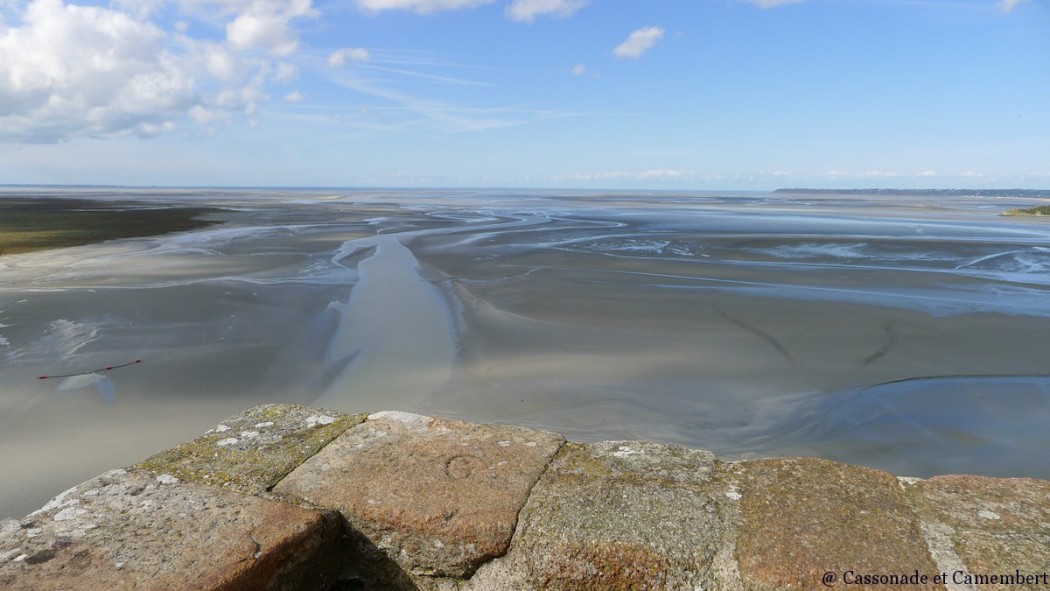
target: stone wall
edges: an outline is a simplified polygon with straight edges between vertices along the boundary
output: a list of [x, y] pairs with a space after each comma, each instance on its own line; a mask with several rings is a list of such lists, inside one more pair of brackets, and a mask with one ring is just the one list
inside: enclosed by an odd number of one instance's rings
[[950, 476], [921, 480], [813, 458], [722, 462], [707, 451], [641, 441], [570, 443], [555, 433], [504, 425], [482, 425], [395, 412], [349, 415], [291, 405], [266, 405], [231, 418], [199, 438], [126, 469], [111, 471], [65, 492], [26, 518], [0, 522], [0, 588], [14, 590], [176, 589], [237, 590], [671, 590], [947, 589], [1050, 589], [1050, 481]]

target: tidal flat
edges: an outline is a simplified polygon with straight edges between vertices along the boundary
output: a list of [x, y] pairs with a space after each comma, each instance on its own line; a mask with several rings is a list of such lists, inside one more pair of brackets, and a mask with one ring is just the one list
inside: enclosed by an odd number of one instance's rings
[[[578, 440], [644, 438], [706, 448], [728, 459], [780, 455], [821, 456], [914, 476], [959, 473], [1050, 478], [1050, 380], [1045, 345], [1050, 333], [1050, 228], [1044, 219], [1000, 216], [1001, 211], [1044, 204], [1041, 198], [947, 195], [477, 190], [149, 190], [0, 190], [3, 199], [84, 199], [97, 204], [131, 203], [144, 210], [206, 210], [209, 226], [0, 257], [0, 471], [0, 518], [26, 514], [69, 486], [197, 436], [231, 414], [265, 402], [301, 403], [350, 412], [395, 410], [542, 427]], [[109, 371], [92, 371], [141, 359], [141, 363]]]

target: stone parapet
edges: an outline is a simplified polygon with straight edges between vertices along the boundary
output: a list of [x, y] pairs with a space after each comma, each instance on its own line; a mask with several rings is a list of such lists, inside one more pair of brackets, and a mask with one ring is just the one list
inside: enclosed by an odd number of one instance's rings
[[129, 469], [112, 471], [71, 489], [24, 519], [0, 521], [0, 588], [16, 590], [168, 589], [345, 591], [351, 589], [471, 591], [492, 590], [703, 590], [750, 591], [828, 589], [1050, 589], [1050, 481], [950, 475], [923, 480], [812, 458], [774, 458], [725, 463], [706, 451], [642, 441], [571, 443], [553, 432], [503, 425], [484, 425], [396, 412], [350, 415], [292, 405], [266, 405], [232, 417], [196, 440], [154, 456]]

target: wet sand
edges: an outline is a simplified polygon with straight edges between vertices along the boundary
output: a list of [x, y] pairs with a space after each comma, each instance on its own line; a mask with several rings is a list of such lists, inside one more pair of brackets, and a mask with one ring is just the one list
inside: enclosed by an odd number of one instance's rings
[[[454, 379], [434, 397], [433, 409], [471, 418], [517, 422], [556, 429], [575, 439], [648, 437], [711, 449], [727, 457], [788, 454], [819, 455], [921, 476], [954, 471], [1050, 477], [1050, 462], [1004, 451], [1032, 450], [1050, 442], [1041, 425], [1050, 415], [1043, 344], [1050, 331], [1049, 309], [1042, 303], [1050, 254], [1024, 239], [1005, 245], [989, 237], [958, 242], [958, 228], [922, 220], [834, 220], [834, 226], [887, 227], [903, 236], [819, 236], [800, 219], [784, 225], [781, 234], [667, 231], [629, 223], [581, 228], [575, 220], [517, 236], [510, 231], [462, 252], [463, 243], [439, 236], [414, 241], [421, 260], [444, 273], [450, 302], [458, 306], [465, 331]], [[1026, 261], [1000, 260], [1002, 268], [972, 271], [973, 262], [1004, 250]], [[970, 380], [897, 382], [916, 377], [1000, 376]], [[837, 429], [813, 427], [833, 410], [842, 418]], [[926, 394], [954, 383], [954, 396]], [[1039, 376], [1013, 382], [1006, 376]], [[994, 462], [985, 448], [998, 447]], [[947, 237], [929, 236], [936, 229]]]
[[[1050, 225], [1043, 220], [998, 217], [1004, 209], [1033, 205], [1031, 200], [743, 194], [604, 194], [575, 192], [377, 191], [126, 191], [110, 198], [227, 208], [218, 227], [0, 258], [0, 471], [0, 517], [25, 514], [70, 485], [196, 436], [230, 414], [265, 402], [296, 402], [355, 412], [390, 409], [548, 427], [580, 440], [638, 437], [699, 446], [729, 457], [804, 454], [860, 463], [914, 476], [951, 472], [1050, 477], [1050, 463], [1041, 452], [1050, 442], [1050, 389], [1044, 344], [1050, 331]], [[70, 374], [137, 359], [143, 363], [77, 378], [37, 380], [38, 374]]]

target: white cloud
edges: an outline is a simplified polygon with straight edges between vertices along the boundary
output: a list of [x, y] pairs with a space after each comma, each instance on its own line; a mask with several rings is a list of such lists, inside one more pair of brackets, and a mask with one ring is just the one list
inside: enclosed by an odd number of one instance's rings
[[564, 18], [570, 16], [588, 4], [588, 0], [514, 0], [506, 9], [507, 16], [512, 20], [524, 22], [532, 22], [537, 15], [553, 15]]
[[279, 56], [286, 56], [296, 52], [298, 41], [290, 26], [290, 21], [297, 18], [313, 17], [317, 14], [312, 8], [310, 0], [293, 0], [289, 2], [279, 2], [271, 0], [254, 0], [235, 19], [226, 25], [227, 41], [236, 50], [260, 49]]
[[363, 9], [376, 12], [386, 10], [408, 10], [422, 14], [446, 10], [453, 10], [473, 7], [491, 3], [494, 0], [355, 0], [356, 4]]
[[216, 43], [200, 45], [194, 48], [198, 54], [197, 58], [204, 67], [208, 75], [223, 80], [232, 80], [241, 75], [242, 62], [227, 48]]
[[362, 62], [370, 60], [370, 54], [366, 49], [360, 48], [345, 48], [332, 52], [328, 57], [328, 64], [332, 67], [337, 67], [342, 66], [348, 60]]
[[36, 0], [26, 7], [21, 26], [9, 28], [0, 35], [0, 105], [0, 136], [47, 141], [62, 139], [69, 132], [91, 135], [104, 135], [118, 131], [154, 135], [158, 131], [172, 126], [179, 112], [191, 106], [195, 99], [192, 75], [164, 49], [164, 33], [152, 25], [137, 22], [124, 14], [97, 7], [68, 6], [57, 0]]
[[654, 46], [664, 36], [664, 30], [659, 27], [647, 27], [635, 31], [622, 43], [612, 50], [615, 56], [620, 57], [638, 58], [646, 51]]
[[285, 95], [284, 100], [287, 102], [295, 103], [300, 102], [305, 98], [301, 93], [297, 91], [292, 92]]
[[296, 38], [288, 23], [293, 19], [313, 15], [309, 0], [174, 0], [186, 6], [207, 4], [222, 8], [220, 26], [228, 24], [228, 43], [190, 38], [186, 33], [191, 28], [178, 25], [168, 32], [147, 19], [167, 0], [129, 0], [106, 7], [68, 5], [61, 0], [32, 0], [9, 13], [15, 17], [0, 29], [0, 142], [38, 143], [63, 141], [77, 137], [103, 137], [132, 134], [147, 137], [175, 129], [186, 118], [206, 126], [229, 120], [236, 113], [251, 115], [267, 97], [265, 86], [274, 81], [289, 81], [298, 73], [290, 63], [273, 63], [264, 56], [294, 52]]

